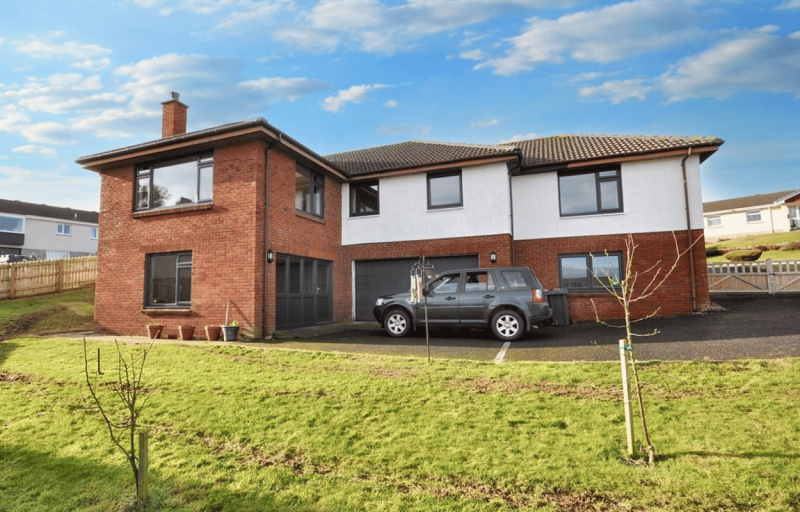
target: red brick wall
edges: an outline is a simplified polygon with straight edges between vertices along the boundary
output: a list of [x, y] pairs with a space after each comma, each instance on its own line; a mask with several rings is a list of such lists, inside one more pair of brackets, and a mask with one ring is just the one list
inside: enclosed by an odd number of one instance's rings
[[[194, 206], [180, 211], [132, 213], [134, 178], [134, 168], [130, 166], [103, 173], [101, 191], [99, 266], [96, 297], [96, 322], [99, 330], [112, 334], [145, 334], [147, 323], [154, 321], [165, 325], [165, 335], [177, 335], [177, 325], [185, 323], [197, 326], [196, 337], [201, 337], [203, 325], [218, 325], [224, 323], [227, 304], [230, 300], [229, 320], [238, 320], [244, 333], [260, 336], [264, 329], [264, 276], [265, 252], [268, 247], [276, 252], [334, 261], [334, 293], [350, 286], [344, 284], [340, 261], [341, 219], [341, 184], [330, 178], [325, 179], [325, 219], [319, 219], [294, 211], [295, 159], [275, 148], [269, 151], [269, 217], [265, 223], [264, 215], [266, 144], [256, 141], [215, 149], [213, 207]], [[169, 313], [143, 309], [144, 300], [146, 254], [176, 251], [193, 251], [192, 298], [191, 311]], [[269, 333], [275, 328], [274, 281], [274, 266], [268, 266], [266, 328]], [[336, 318], [345, 318], [349, 310], [337, 302]], [[265, 244], [266, 231], [269, 230], [269, 242]]]
[[[605, 251], [620, 251], [625, 255], [627, 235], [598, 236], [515, 241], [516, 265], [531, 266], [546, 288], [550, 289], [559, 288], [558, 255], [589, 253], [601, 254]], [[692, 313], [689, 257], [686, 253], [668, 279], [650, 299], [638, 303], [633, 309], [634, 316], [640, 318], [653, 312], [656, 308], [660, 308], [658, 316], [667, 316]], [[661, 269], [661, 275], [669, 270], [676, 257], [675, 240], [671, 232], [636, 234], [632, 238], [637, 247], [634, 257], [633, 271], [640, 273], [637, 289], [642, 289], [650, 281], [650, 277], [641, 273], [654, 266]], [[602, 319], [617, 319], [625, 317], [622, 308], [609, 293], [569, 293], [569, 310], [572, 321], [594, 321], [596, 316], [591, 302], [593, 300]], [[693, 230], [692, 241], [700, 238], [693, 248], [695, 263], [695, 278], [698, 310], [706, 309], [710, 305], [706, 266], [705, 245], [702, 230]], [[679, 252], [685, 251], [688, 246], [686, 232], [676, 232]]]
[[[338, 320], [348, 318], [348, 310], [342, 306], [339, 300], [340, 291], [345, 289], [349, 290], [350, 286], [344, 283], [340, 258], [341, 250], [341, 183], [326, 176], [324, 187], [324, 218], [319, 218], [295, 211], [295, 177], [296, 163], [294, 159], [274, 149], [270, 154], [269, 201], [269, 239], [268, 248], [274, 252], [332, 261], [333, 267], [334, 318]], [[274, 264], [270, 267], [268, 285], [268, 323], [267, 332], [272, 332], [275, 328], [275, 286]]]
[[450, 256], [478, 254], [481, 267], [488, 267], [493, 265], [489, 259], [491, 251], [497, 254], [496, 266], [511, 266], [511, 238], [508, 234], [486, 236], [382, 243], [350, 245], [342, 247], [342, 260], [343, 280], [346, 286], [338, 288], [340, 292], [337, 296], [337, 311], [342, 311], [342, 318], [352, 319], [352, 261], [383, 259], [410, 258], [424, 256]]
[[[260, 297], [263, 293], [263, 250], [259, 250], [259, 226], [263, 226], [263, 185], [265, 145], [260, 142], [250, 142], [239, 146], [220, 148], [215, 151], [213, 205], [210, 209], [195, 207], [166, 213], [154, 212], [132, 214], [134, 169], [130, 166], [103, 173], [101, 188], [99, 263], [96, 293], [96, 324], [101, 331], [113, 334], [144, 334], [148, 322], [164, 323], [166, 336], [177, 334], [177, 325], [184, 323], [198, 326], [196, 336], [200, 338], [203, 325], [224, 323], [227, 303], [230, 299], [229, 320], [237, 319], [245, 330], [260, 329]], [[190, 312], [170, 313], [143, 310], [145, 287], [146, 254], [191, 250], [193, 255], [192, 290], [192, 307]]]

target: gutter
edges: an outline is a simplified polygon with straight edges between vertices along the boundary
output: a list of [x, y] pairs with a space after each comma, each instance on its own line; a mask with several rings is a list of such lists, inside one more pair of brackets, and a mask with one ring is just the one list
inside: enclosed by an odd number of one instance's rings
[[687, 232], [686, 230], [687, 238], [690, 272], [691, 291], [692, 301], [692, 308], [693, 312], [697, 312], [697, 294], [695, 276], [695, 266], [691, 225], [690, 207], [686, 166], [686, 161], [692, 154], [692, 150], [693, 146], [689, 146], [688, 152], [681, 162], [682, 174], [686, 208]]

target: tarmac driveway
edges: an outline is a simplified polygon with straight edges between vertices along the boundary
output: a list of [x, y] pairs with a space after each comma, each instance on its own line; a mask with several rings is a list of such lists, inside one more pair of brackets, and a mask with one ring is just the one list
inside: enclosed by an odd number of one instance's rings
[[[636, 325], [636, 332], [645, 333], [658, 329], [658, 334], [648, 337], [640, 337], [635, 340], [637, 357], [641, 360], [721, 360], [759, 358], [800, 357], [800, 295], [772, 296], [715, 296], [712, 301], [725, 310], [687, 316], [651, 319]], [[563, 327], [547, 327], [529, 333], [503, 351], [503, 343], [494, 339], [489, 331], [469, 330], [435, 330], [431, 332], [430, 345], [431, 357], [493, 361], [501, 359], [505, 362], [520, 361], [610, 361], [619, 359], [618, 339], [624, 336], [624, 329], [613, 329], [590, 321]], [[268, 343], [273, 346], [314, 350], [419, 357], [427, 356], [424, 329], [411, 337], [398, 339], [387, 336], [377, 323], [363, 322], [288, 332]]]

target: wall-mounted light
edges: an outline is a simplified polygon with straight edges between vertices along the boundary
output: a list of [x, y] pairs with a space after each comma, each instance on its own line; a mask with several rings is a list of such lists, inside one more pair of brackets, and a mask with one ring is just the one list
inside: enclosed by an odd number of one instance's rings
[[496, 263], [497, 259], [497, 255], [496, 252], [492, 251], [489, 256], [490, 262], [492, 263]]
[[270, 248], [267, 252], [267, 259], [268, 263], [272, 263], [274, 260], [274, 253]]

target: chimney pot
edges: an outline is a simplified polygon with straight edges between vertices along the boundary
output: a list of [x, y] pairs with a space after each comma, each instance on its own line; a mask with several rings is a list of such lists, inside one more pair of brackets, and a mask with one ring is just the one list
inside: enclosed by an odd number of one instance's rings
[[186, 133], [187, 129], [187, 116], [188, 106], [179, 101], [180, 94], [172, 91], [170, 99], [162, 103], [163, 107], [162, 122], [162, 138], [166, 138]]

